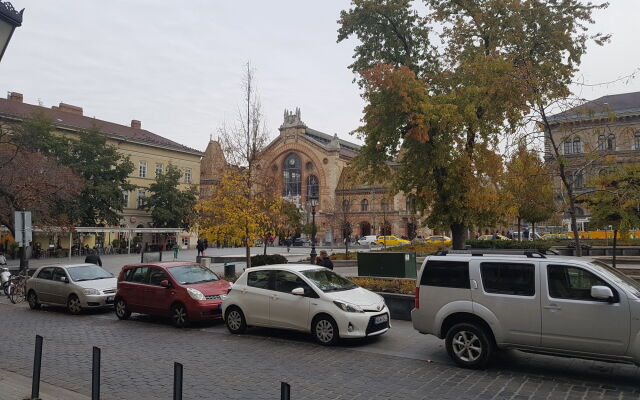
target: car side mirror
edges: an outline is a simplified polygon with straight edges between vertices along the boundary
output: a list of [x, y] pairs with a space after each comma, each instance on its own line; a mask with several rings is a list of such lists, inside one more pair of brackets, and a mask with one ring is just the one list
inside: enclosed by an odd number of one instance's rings
[[170, 282], [166, 279], [164, 280], [163, 280], [159, 282], [160, 286], [164, 287], [165, 288], [169, 288], [171, 286]]
[[61, 278], [60, 276], [60, 281], [66, 283], [68, 283], [68, 281], [67, 277], [63, 276]]
[[291, 291], [291, 294], [299, 296], [303, 296], [305, 295], [305, 291], [304, 288], [300, 287], [296, 288]]
[[595, 299], [612, 301], [614, 296], [612, 290], [607, 286], [592, 286], [591, 289], [591, 297]]

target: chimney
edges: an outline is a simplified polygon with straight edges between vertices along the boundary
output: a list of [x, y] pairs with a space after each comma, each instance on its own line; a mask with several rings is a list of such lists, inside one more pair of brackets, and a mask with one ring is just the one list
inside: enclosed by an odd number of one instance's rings
[[53, 106], [52, 109], [74, 114], [83, 116], [83, 111], [82, 107], [75, 106], [63, 103], [59, 103], [59, 107], [57, 107]]
[[7, 97], [8, 99], [8, 100], [17, 102], [22, 103], [23, 101], [23, 94], [21, 93], [13, 92], [9, 92]]
[[132, 120], [131, 123], [131, 128], [136, 129], [141, 129], [141, 121], [137, 120]]

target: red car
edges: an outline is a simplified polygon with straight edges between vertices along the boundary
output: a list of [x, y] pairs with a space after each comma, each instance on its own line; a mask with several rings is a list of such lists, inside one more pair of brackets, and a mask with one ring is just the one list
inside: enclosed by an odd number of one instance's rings
[[114, 303], [117, 317], [123, 320], [129, 318], [132, 312], [161, 316], [170, 316], [175, 327], [184, 327], [191, 321], [221, 318], [221, 305], [223, 298], [229, 291], [231, 284], [221, 279], [209, 269], [190, 262], [165, 262], [161, 263], [138, 264], [124, 266], [118, 277], [117, 290]]

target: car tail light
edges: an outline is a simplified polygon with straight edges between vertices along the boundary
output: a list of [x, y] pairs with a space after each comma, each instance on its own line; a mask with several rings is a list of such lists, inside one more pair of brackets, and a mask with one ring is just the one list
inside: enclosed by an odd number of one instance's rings
[[419, 309], [419, 305], [420, 291], [420, 287], [416, 287], [415, 298], [415, 308], [418, 309]]

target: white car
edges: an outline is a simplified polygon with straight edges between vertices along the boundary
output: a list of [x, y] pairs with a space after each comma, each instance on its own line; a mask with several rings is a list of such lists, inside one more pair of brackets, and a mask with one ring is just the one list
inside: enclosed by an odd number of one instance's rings
[[359, 239], [356, 243], [360, 245], [375, 245], [376, 243], [377, 235], [368, 235]]
[[280, 328], [311, 332], [317, 342], [323, 345], [332, 345], [337, 343], [340, 338], [360, 338], [384, 334], [390, 327], [390, 314], [383, 298], [379, 295], [362, 288], [345, 278], [326, 268], [313, 265], [299, 264], [282, 264], [248, 268], [233, 285], [223, 302], [222, 310], [227, 327], [231, 333], [243, 333], [248, 326], [256, 326]]

